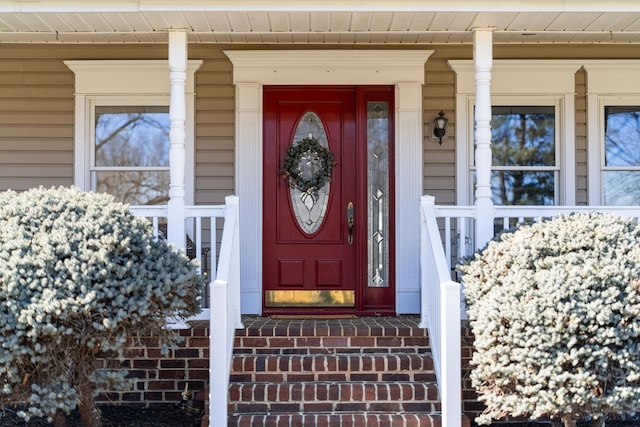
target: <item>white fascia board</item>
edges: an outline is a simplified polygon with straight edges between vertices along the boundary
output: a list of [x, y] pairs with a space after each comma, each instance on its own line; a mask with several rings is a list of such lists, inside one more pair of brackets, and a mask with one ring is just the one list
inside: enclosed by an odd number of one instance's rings
[[[492, 95], [503, 94], [530, 95], [553, 94], [563, 94], [575, 92], [575, 74], [585, 61], [575, 60], [526, 60], [494, 60], [492, 68], [491, 91]], [[456, 72], [457, 76], [456, 90], [457, 94], [475, 94], [476, 83], [475, 78], [475, 66], [473, 60], [450, 60], [447, 65]]]
[[588, 93], [602, 95], [612, 95], [617, 94], [625, 96], [640, 94], [640, 81], [638, 77], [640, 74], [640, 60], [586, 60], [582, 61], [588, 77]]
[[359, 11], [452, 12], [625, 12], [638, 12], [638, 0], [620, 0], [613, 2], [604, 2], [600, 0], [566, 0], [562, 1], [544, 0], [513, 1], [507, 0], [478, 1], [474, 0], [450, 0], [446, 2], [439, 0], [398, 0], [391, 2], [387, 0], [301, 0], [294, 2], [290, 0], [236, 0], [232, 2], [220, 0], [185, 0], [178, 2], [174, 0], [79, 0], [43, 1], [5, 0], [0, 6], [0, 12], [16, 13], [21, 12], [104, 12], [183, 11]]

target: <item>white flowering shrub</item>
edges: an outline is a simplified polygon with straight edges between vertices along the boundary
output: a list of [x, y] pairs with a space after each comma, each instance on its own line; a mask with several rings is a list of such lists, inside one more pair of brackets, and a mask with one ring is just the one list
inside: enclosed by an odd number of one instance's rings
[[475, 337], [475, 352], [472, 359], [472, 381], [487, 409], [476, 421], [483, 425], [507, 415], [559, 419], [566, 425], [574, 425], [577, 419], [590, 418], [601, 421], [610, 413], [622, 414], [640, 410], [640, 230], [633, 220], [606, 214], [573, 214], [520, 227], [515, 232], [502, 234], [474, 257], [458, 267], [462, 271], [470, 323]]
[[33, 416], [48, 416], [56, 426], [64, 425], [66, 413], [78, 406], [85, 426], [97, 426], [101, 424], [93, 396], [109, 386], [123, 385], [125, 373], [97, 370], [96, 357], [105, 352], [122, 356], [128, 336], [141, 332], [156, 335], [169, 347], [179, 338], [165, 325], [169, 317], [185, 318], [198, 312], [196, 301], [198, 287], [204, 282], [193, 262], [161, 241], [154, 241], [149, 221], [131, 215], [126, 206], [115, 202], [111, 196], [61, 187], [56, 189], [35, 189], [21, 193], [9, 191], [0, 194], [0, 406], [19, 404], [25, 408], [20, 414], [27, 420]]

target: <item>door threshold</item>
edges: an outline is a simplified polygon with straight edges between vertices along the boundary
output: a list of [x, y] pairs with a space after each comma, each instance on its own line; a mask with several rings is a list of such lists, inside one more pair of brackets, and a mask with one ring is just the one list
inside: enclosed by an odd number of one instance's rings
[[298, 320], [315, 319], [313, 320], [336, 319], [354, 319], [358, 317], [358, 316], [351, 314], [293, 314], [289, 315], [285, 314], [279, 314], [277, 315], [271, 315], [270, 318], [275, 319]]

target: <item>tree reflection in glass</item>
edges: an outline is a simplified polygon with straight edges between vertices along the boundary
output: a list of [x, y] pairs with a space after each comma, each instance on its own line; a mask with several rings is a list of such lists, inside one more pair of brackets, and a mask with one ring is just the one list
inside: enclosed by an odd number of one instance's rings
[[605, 110], [605, 165], [603, 175], [605, 205], [640, 205], [640, 106], [607, 106]]
[[492, 153], [493, 157], [492, 178], [493, 202], [501, 205], [553, 205], [555, 201], [556, 154], [555, 135], [555, 108], [551, 106], [494, 106], [492, 110]]
[[136, 205], [163, 204], [168, 201], [169, 181], [169, 136], [170, 124], [168, 106], [107, 106], [96, 107], [95, 130], [94, 165], [92, 172], [95, 191], [112, 194], [119, 201]]

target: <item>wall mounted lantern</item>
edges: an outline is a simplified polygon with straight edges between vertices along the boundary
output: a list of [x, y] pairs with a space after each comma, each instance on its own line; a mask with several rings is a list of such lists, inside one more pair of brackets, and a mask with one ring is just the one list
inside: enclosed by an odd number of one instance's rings
[[433, 134], [435, 137], [433, 140], [437, 139], [440, 145], [441, 145], [444, 139], [446, 142], [446, 127], [449, 120], [445, 117], [445, 113], [441, 110], [438, 114], [438, 117], [435, 118], [433, 122]]

